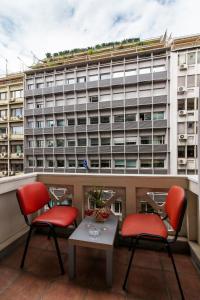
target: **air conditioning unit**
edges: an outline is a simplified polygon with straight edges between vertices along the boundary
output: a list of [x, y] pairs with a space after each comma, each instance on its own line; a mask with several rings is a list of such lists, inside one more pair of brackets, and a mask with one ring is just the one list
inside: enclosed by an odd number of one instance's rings
[[6, 152], [2, 152], [1, 154], [0, 152], [0, 156], [3, 158], [4, 158], [8, 155], [7, 154]]
[[7, 120], [7, 116], [5, 116], [3, 117], [1, 118], [6, 121]]
[[15, 98], [10, 98], [10, 102], [15, 102]]
[[183, 158], [179, 159], [178, 160], [178, 164], [181, 165], [186, 165], [187, 161], [187, 159]]
[[16, 117], [18, 118], [16, 119], [22, 120], [24, 118], [22, 117], [24, 116], [20, 115]]
[[179, 136], [179, 140], [187, 140], [187, 134], [180, 134]]
[[19, 157], [22, 157], [23, 155], [23, 153], [17, 153], [15, 154]]
[[179, 87], [178, 88], [178, 94], [184, 94], [186, 91], [186, 87], [182, 86], [181, 86]]
[[15, 171], [10, 171], [10, 175], [12, 176], [15, 175]]
[[179, 116], [183, 116], [187, 114], [186, 110], [180, 110], [179, 112]]
[[182, 70], [187, 70], [188, 67], [186, 63], [182, 64], [180, 64], [179, 69]]
[[2, 171], [2, 175], [5, 176], [9, 173], [6, 171]]

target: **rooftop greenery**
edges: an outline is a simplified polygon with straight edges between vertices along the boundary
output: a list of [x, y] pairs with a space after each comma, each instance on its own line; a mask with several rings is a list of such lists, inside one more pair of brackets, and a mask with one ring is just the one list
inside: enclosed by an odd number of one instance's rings
[[94, 53], [95, 53], [96, 50], [100, 50], [104, 48], [112, 48], [110, 49], [117, 47], [122, 46], [126, 44], [135, 43], [139, 45], [143, 45], [143, 42], [140, 41], [140, 38], [131, 38], [129, 39], [125, 39], [121, 41], [110, 42], [106, 43], [98, 44], [92, 47], [82, 48], [75, 48], [71, 50], [66, 50], [58, 52], [52, 53], [46, 53], [46, 57], [47, 59], [54, 58], [67, 55], [80, 53], [83, 52], [88, 52], [86, 53], [90, 55]]

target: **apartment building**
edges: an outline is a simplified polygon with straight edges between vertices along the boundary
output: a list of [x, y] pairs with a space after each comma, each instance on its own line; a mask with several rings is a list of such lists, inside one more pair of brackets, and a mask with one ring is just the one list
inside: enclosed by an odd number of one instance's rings
[[15, 175], [19, 174], [23, 172], [23, 74], [13, 74], [0, 78], [0, 177]]
[[200, 36], [189, 36], [189, 37], [176, 38], [172, 44], [171, 53], [171, 68], [172, 72], [171, 77], [171, 83], [173, 81], [171, 88], [171, 102], [175, 111], [175, 105], [177, 108], [177, 119], [176, 117], [177, 127], [173, 123], [174, 131], [174, 139], [173, 143], [178, 146], [172, 149], [175, 158], [175, 152], [177, 152], [177, 160], [174, 164], [174, 173], [181, 174], [197, 174], [198, 170], [197, 151], [197, 147], [198, 143], [197, 136], [198, 108], [199, 97], [200, 75]]
[[56, 60], [48, 61], [25, 73], [24, 108], [24, 134], [25, 172], [43, 171], [48, 172], [85, 172], [108, 173], [157, 174], [166, 174], [170, 172], [170, 113], [169, 109], [170, 97], [170, 46], [158, 39], [153, 39], [142, 45], [129, 45], [121, 46], [115, 49], [89, 54], [84, 53]]

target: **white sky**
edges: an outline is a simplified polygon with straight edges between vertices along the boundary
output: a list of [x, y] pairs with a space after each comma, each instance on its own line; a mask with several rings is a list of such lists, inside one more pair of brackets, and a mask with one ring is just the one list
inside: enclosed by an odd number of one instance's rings
[[5, 60], [1, 57], [8, 58], [8, 71], [10, 72], [22, 70], [22, 65], [17, 57], [20, 57], [28, 66], [33, 63], [32, 51], [41, 59], [45, 57], [45, 53], [50, 52], [52, 53], [70, 49], [91, 46], [99, 43], [113, 41], [122, 40], [126, 38], [140, 37], [141, 39], [155, 37], [159, 36], [164, 33], [166, 29], [175, 36], [200, 33], [200, 0], [9, 0], [0, 0], [0, 74], [5, 73]]

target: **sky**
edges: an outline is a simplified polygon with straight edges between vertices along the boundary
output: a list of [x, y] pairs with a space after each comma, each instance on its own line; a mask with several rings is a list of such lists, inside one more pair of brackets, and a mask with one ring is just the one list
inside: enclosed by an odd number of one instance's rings
[[57, 52], [75, 48], [93, 46], [100, 43], [121, 40], [128, 38], [138, 37], [142, 39], [161, 36], [167, 30], [168, 34], [172, 33], [172, 37], [200, 33], [200, 20], [199, 16], [200, 8], [200, 0], [16, 0], [0, 0], [0, 75], [5, 74], [6, 70], [6, 58], [8, 62], [7, 66], [8, 73], [22, 71], [25, 65], [30, 66], [35, 60], [34, 55], [40, 59], [44, 58], [47, 52]]

